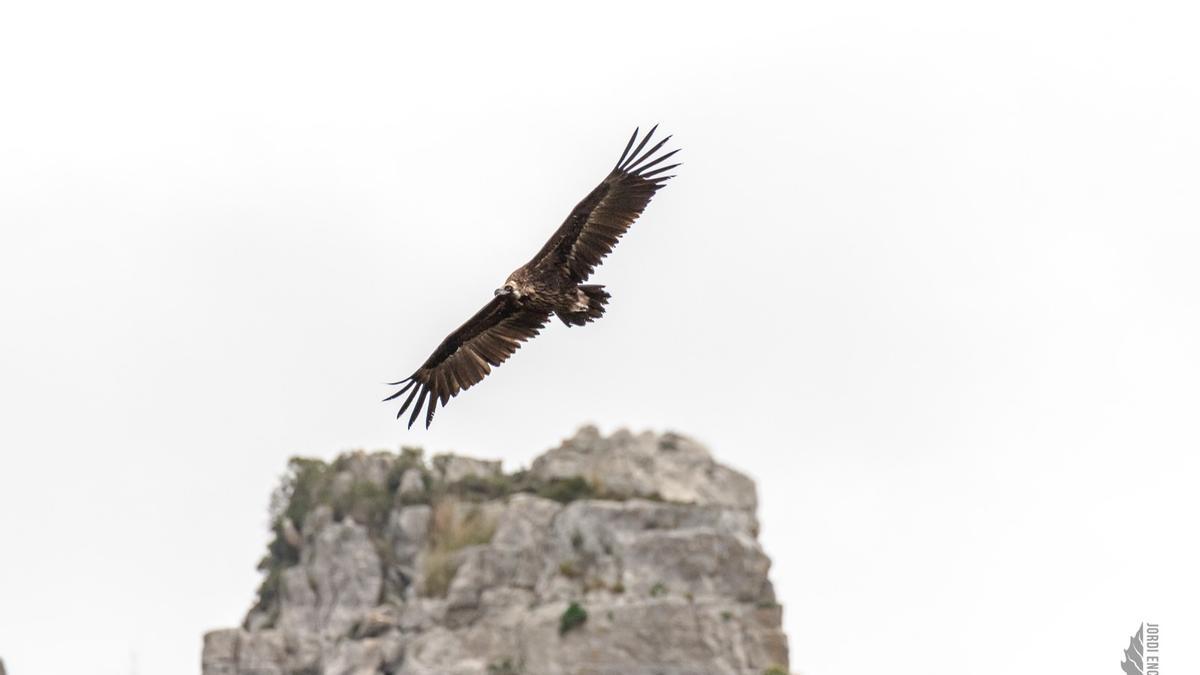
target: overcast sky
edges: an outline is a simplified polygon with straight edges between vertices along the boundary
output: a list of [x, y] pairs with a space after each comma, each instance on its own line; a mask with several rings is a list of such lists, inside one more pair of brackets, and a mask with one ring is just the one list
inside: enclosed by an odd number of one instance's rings
[[[793, 669], [805, 675], [1113, 673], [1139, 621], [1159, 621], [1171, 673], [1200, 670], [1200, 557], [1196, 537], [1200, 388], [1200, 204], [1200, 47], [1194, 3], [849, 1], [704, 9], [621, 2], [585, 5], [220, 2], [13, 2], [0, 8], [0, 653], [11, 675], [198, 673], [202, 632], [237, 624], [252, 600], [266, 538], [267, 499], [289, 456], [412, 445], [502, 459], [513, 470], [585, 424], [685, 432], [758, 481], [763, 535], [791, 643]], [[675, 136], [684, 164], [594, 278], [613, 293], [607, 316], [582, 330], [553, 325], [484, 382], [441, 410], [431, 431], [405, 431], [381, 398], [525, 261], [614, 162], [634, 126], [657, 122]]]

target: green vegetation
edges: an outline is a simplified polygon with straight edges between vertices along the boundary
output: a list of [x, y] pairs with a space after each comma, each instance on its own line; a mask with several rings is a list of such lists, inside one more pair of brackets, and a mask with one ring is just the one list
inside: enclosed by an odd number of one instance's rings
[[444, 597], [458, 569], [457, 552], [469, 546], [488, 543], [496, 530], [496, 523], [485, 515], [484, 511], [477, 505], [471, 504], [464, 509], [458, 502], [443, 498], [434, 505], [430, 533], [430, 547], [424, 558], [424, 594], [428, 597]]
[[445, 597], [458, 569], [458, 565], [453, 551], [431, 551], [424, 557], [424, 586], [422, 590], [423, 594], [428, 597]]
[[668, 591], [667, 587], [661, 582], [656, 582], [652, 587], [649, 592], [651, 597], [658, 597], [666, 594]]
[[372, 531], [381, 530], [386, 523], [394, 497], [383, 486], [367, 481], [354, 481], [347, 490], [333, 499], [331, 504], [334, 514], [334, 519], [339, 522], [348, 518], [365, 525]]
[[467, 501], [485, 501], [502, 498], [519, 491], [511, 475], [493, 475], [491, 476], [468, 476], [452, 484], [445, 487], [446, 492]]
[[656, 501], [664, 501], [657, 493], [642, 495], [609, 490], [601, 484], [591, 482], [581, 477], [542, 479], [534, 477], [527, 471], [519, 471], [512, 474], [485, 476], [469, 476], [443, 488], [445, 492], [469, 501], [485, 501], [497, 499], [520, 493], [532, 494], [566, 504], [581, 499], [599, 499], [621, 501], [636, 497]]
[[496, 661], [488, 665], [487, 670], [487, 675], [520, 675], [520, 670], [509, 657], [504, 659]]
[[776, 665], [774, 665], [763, 671], [762, 675], [789, 675], [788, 671], [784, 667]]
[[536, 486], [534, 492], [539, 496], [563, 503], [568, 503], [576, 500], [597, 497], [599, 492], [591, 483], [581, 477], [572, 477], [565, 479], [556, 479], [543, 482]]
[[573, 579], [580, 577], [583, 573], [576, 564], [575, 561], [562, 561], [559, 566], [559, 570], [562, 575], [568, 578]]
[[564, 612], [560, 620], [559, 633], [562, 635], [581, 626], [587, 620], [588, 616], [586, 610], [576, 602], [572, 602]]
[[299, 551], [288, 539], [285, 530], [289, 522], [293, 528], [299, 528], [310, 511], [328, 497], [329, 467], [320, 460], [295, 457], [289, 461], [287, 470], [271, 496], [269, 509], [272, 537], [268, 545], [268, 552], [260, 561], [257, 568], [264, 576], [257, 593], [256, 609], [272, 610], [276, 607], [282, 573], [284, 569], [299, 562]]
[[579, 477], [543, 480], [535, 478], [526, 471], [520, 471], [513, 474], [493, 476], [470, 476], [445, 487], [448, 493], [470, 501], [484, 501], [497, 499], [520, 493], [527, 493], [564, 503], [586, 498], [625, 499], [629, 496], [604, 493], [586, 480]]
[[422, 448], [403, 447], [397, 460], [389, 470], [386, 481], [387, 493], [394, 496], [398, 493], [403, 476], [410, 469], [418, 469], [421, 475], [424, 488], [420, 494], [414, 495], [405, 495], [397, 500], [404, 505], [423, 503], [430, 503], [431, 498], [430, 491], [432, 483], [432, 477], [425, 465]]

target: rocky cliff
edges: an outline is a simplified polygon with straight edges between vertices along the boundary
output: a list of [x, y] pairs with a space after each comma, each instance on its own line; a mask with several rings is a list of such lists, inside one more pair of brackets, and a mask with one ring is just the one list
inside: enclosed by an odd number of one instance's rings
[[703, 447], [682, 435], [618, 432], [607, 438], [588, 428], [536, 459], [529, 470], [504, 475], [499, 463], [443, 454], [426, 463], [418, 450], [346, 454], [331, 463], [295, 458], [272, 500], [273, 539], [260, 566], [265, 578], [243, 627], [210, 632], [204, 637], [203, 675], [329, 674], [479, 675], [650, 674], [674, 675], [787, 673], [787, 643], [768, 573], [770, 563], [757, 542], [756, 489], [749, 477], [716, 463]]

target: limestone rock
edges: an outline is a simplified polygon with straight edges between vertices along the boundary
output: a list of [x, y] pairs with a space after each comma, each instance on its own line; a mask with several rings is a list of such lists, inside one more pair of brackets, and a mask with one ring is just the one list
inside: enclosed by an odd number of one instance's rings
[[399, 632], [391, 632], [386, 634], [358, 640], [342, 640], [335, 643], [326, 653], [320, 672], [324, 675], [373, 675], [393, 672], [401, 661], [404, 649], [408, 639]]
[[237, 675], [239, 671], [239, 665], [237, 659], [237, 645], [242, 635], [250, 633], [237, 629], [224, 629], [209, 632], [204, 637], [202, 655], [202, 672], [206, 675]]
[[319, 672], [320, 665], [320, 642], [314, 634], [301, 632], [294, 633], [275, 630], [254, 631], [236, 630], [219, 630], [205, 634], [202, 658], [202, 670], [203, 674], [230, 675], [290, 675], [294, 673]]
[[455, 483], [470, 477], [479, 478], [498, 477], [501, 473], [501, 461], [495, 461], [481, 460], [453, 454], [443, 454], [433, 457], [433, 463], [436, 478], [445, 483]]
[[561, 673], [619, 673], [633, 675], [668, 673], [695, 675], [757, 675], [773, 665], [787, 663], [786, 645], [780, 641], [764, 640], [760, 634], [771, 629], [746, 618], [743, 613], [748, 611], [735, 604], [692, 602], [680, 597], [645, 598], [619, 604], [596, 604], [588, 608], [588, 619], [580, 628], [559, 636], [559, 621], [566, 603], [540, 607], [531, 612], [524, 625], [524, 672], [528, 675], [555, 675]]
[[402, 501], [411, 500], [419, 497], [425, 493], [425, 484], [421, 473], [418, 469], [410, 468], [405, 471], [402, 475], [397, 494], [397, 498]]
[[717, 463], [703, 446], [686, 437], [671, 433], [659, 435], [649, 432], [636, 435], [622, 429], [605, 439], [595, 427], [584, 427], [572, 438], [535, 460], [531, 468], [533, 475], [544, 479], [582, 477], [613, 493], [644, 496], [655, 495], [671, 502], [719, 505], [751, 511], [756, 510], [757, 498], [753, 481], [743, 474]]
[[311, 544], [305, 548], [300, 565], [283, 571], [280, 616], [280, 625], [289, 630], [344, 635], [371, 609], [379, 603], [381, 597], [383, 568], [366, 528], [351, 521], [329, 523], [311, 533]]
[[[416, 468], [387, 453], [355, 453], [339, 458], [308, 496], [327, 496], [335, 506], [314, 503], [297, 531], [285, 531], [291, 557], [277, 561], [272, 585], [240, 629], [214, 631], [204, 636], [203, 675], [604, 675], [758, 675], [773, 667], [787, 668], [788, 649], [768, 572], [770, 563], [757, 541], [756, 489], [748, 477], [715, 462], [706, 449], [684, 436], [618, 432], [607, 438], [587, 428], [537, 459], [528, 473], [505, 477], [498, 463], [447, 454], [434, 458], [432, 468]], [[590, 488], [577, 494], [604, 497], [577, 499], [545, 487], [582, 478]], [[587, 619], [563, 632], [563, 614], [573, 602], [586, 611]]]
[[429, 505], [413, 505], [394, 509], [390, 514], [385, 536], [390, 544], [395, 563], [402, 566], [411, 567], [418, 553], [426, 545], [432, 510]]
[[344, 484], [367, 483], [381, 487], [385, 486], [389, 474], [395, 460], [394, 456], [387, 452], [367, 453], [359, 451], [341, 456], [339, 463], [338, 477]]
[[398, 606], [390, 604], [385, 604], [367, 611], [362, 618], [356, 625], [352, 634], [353, 638], [358, 639], [376, 637], [400, 626], [401, 620], [401, 614]]

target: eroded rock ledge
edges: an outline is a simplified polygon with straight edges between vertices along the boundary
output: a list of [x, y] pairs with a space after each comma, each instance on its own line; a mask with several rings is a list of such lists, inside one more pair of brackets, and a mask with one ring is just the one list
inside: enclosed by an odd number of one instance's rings
[[204, 638], [203, 675], [329, 674], [477, 675], [652, 674], [675, 675], [787, 673], [787, 644], [768, 572], [770, 563], [757, 542], [756, 491], [749, 477], [716, 463], [705, 448], [681, 435], [619, 432], [607, 438], [590, 426], [536, 459], [529, 470], [505, 475], [499, 463], [443, 454], [426, 463], [418, 450], [346, 454], [329, 463], [295, 458], [272, 500], [273, 540], [260, 566], [265, 580], [242, 628], [212, 631]]

